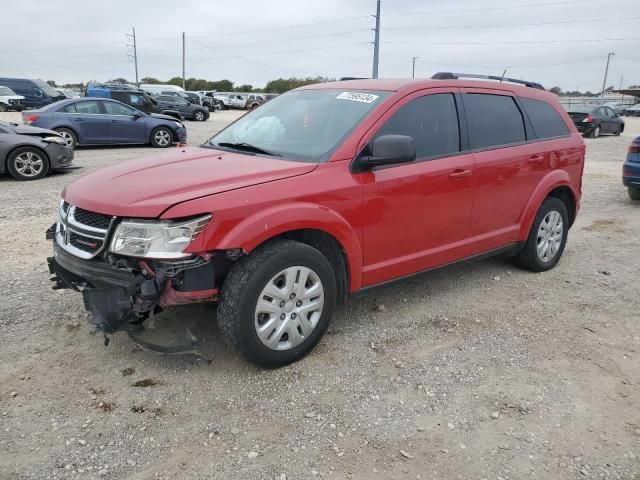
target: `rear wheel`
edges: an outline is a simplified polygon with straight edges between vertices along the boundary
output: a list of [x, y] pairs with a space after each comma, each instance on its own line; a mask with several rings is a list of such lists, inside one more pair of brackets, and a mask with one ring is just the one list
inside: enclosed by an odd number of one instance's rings
[[170, 129], [166, 127], [158, 127], [152, 130], [151, 135], [150, 142], [153, 147], [160, 148], [166, 148], [170, 146], [173, 142], [173, 135]]
[[316, 249], [300, 242], [288, 240], [277, 240], [262, 246], [248, 256], [238, 261], [224, 281], [218, 313], [219, 327], [226, 341], [253, 363], [260, 366], [270, 368], [286, 365], [303, 357], [317, 344], [325, 332], [332, 317], [336, 301], [336, 281], [334, 272], [328, 260]]
[[628, 187], [628, 194], [631, 200], [638, 201], [640, 200], [640, 187]]
[[600, 135], [600, 126], [595, 126], [591, 131], [589, 135], [590, 138], [598, 138]]
[[22, 147], [12, 151], [7, 160], [7, 168], [11, 175], [18, 180], [24, 181], [40, 179], [47, 175], [49, 168], [49, 161], [46, 155], [40, 150], [34, 147]]
[[56, 128], [55, 131], [61, 135], [65, 141], [68, 148], [74, 149], [77, 145], [77, 137], [75, 133], [71, 130], [67, 128]]
[[553, 197], [548, 197], [541, 206], [535, 218], [526, 243], [515, 259], [516, 263], [523, 268], [536, 272], [546, 271], [554, 267], [558, 262], [563, 253], [566, 244], [569, 221], [566, 206], [560, 199]]
[[0, 104], [0, 112], [6, 112], [7, 110], [7, 106], [5, 104], [1, 103]]

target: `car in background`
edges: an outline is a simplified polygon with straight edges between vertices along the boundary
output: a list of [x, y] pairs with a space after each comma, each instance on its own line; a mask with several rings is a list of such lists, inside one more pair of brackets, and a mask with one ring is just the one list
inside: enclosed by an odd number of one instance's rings
[[640, 103], [633, 106], [629, 107], [625, 109], [624, 114], [626, 116], [636, 116], [636, 117], [640, 116]]
[[80, 98], [80, 92], [74, 90], [61, 88], [56, 88], [56, 92], [57, 91], [62, 95], [63, 95], [67, 98]]
[[185, 90], [181, 87], [175, 85], [165, 84], [140, 84], [139, 88], [147, 92], [153, 96], [161, 95], [163, 91], [164, 92], [168, 91], [177, 92], [184, 92]]
[[238, 94], [232, 93], [214, 93], [214, 98], [220, 102], [222, 109], [229, 109], [233, 108], [238, 109], [244, 109], [246, 105], [247, 100], [242, 96]]
[[198, 121], [206, 121], [210, 115], [208, 109], [200, 105], [195, 105], [184, 99], [178, 96], [162, 95], [153, 98], [160, 108], [170, 110], [174, 110], [180, 112], [186, 119]]
[[22, 116], [25, 123], [30, 125], [54, 130], [62, 136], [67, 146], [74, 148], [78, 145], [148, 144], [158, 148], [166, 148], [174, 143], [186, 143], [186, 130], [183, 123], [170, 116], [144, 113], [120, 102], [106, 99], [86, 98], [64, 100], [35, 111], [23, 112]]
[[249, 94], [247, 97], [245, 107], [248, 110], [252, 110], [256, 108], [266, 102], [266, 100], [264, 96], [260, 94]]
[[7, 87], [17, 94], [24, 97], [23, 103], [26, 108], [39, 108], [66, 98], [47, 83], [39, 79], [0, 78], [0, 85]]
[[623, 165], [623, 185], [627, 188], [629, 197], [633, 200], [640, 201], [640, 137], [636, 137], [630, 145], [626, 159]]
[[0, 121], [0, 174], [8, 173], [18, 180], [26, 181], [39, 179], [45, 177], [50, 171], [59, 170], [67, 170], [71, 168], [74, 155], [73, 149], [68, 147], [62, 137], [54, 131], [25, 125], [21, 125]]
[[215, 98], [216, 92], [214, 91], [208, 91], [204, 92], [197, 92], [202, 94], [202, 105], [207, 107], [210, 112], [223, 109], [223, 105], [221, 101]]
[[199, 93], [188, 91], [183, 92], [183, 93], [188, 101], [192, 104], [197, 105], [202, 105], [202, 97], [198, 94]]
[[628, 105], [616, 102], [609, 102], [602, 105], [603, 106], [611, 108], [617, 115], [622, 115], [624, 111], [628, 106]]
[[24, 96], [16, 95], [14, 91], [9, 88], [4, 86], [0, 86], [0, 112], [14, 110], [19, 112], [25, 108], [23, 103], [24, 99]]
[[132, 85], [114, 84], [92, 84], [87, 87], [86, 93], [86, 97], [93, 97], [106, 98], [116, 100], [126, 104], [136, 109], [149, 114], [156, 113], [171, 116], [181, 121], [185, 119], [178, 111], [163, 108], [147, 93], [140, 89]]
[[587, 105], [582, 106], [572, 106], [568, 112], [578, 131], [584, 135], [595, 139], [604, 133], [609, 134], [620, 135], [624, 130], [624, 120], [609, 107], [605, 106]]

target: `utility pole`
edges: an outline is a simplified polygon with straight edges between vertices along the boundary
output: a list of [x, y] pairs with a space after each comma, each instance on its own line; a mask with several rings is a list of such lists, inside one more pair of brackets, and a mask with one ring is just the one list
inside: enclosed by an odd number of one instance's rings
[[377, 79], [378, 77], [379, 54], [380, 34], [380, 14], [381, 0], [377, 0], [377, 6], [375, 18], [376, 18], [375, 31], [374, 50], [373, 65], [372, 78]]
[[415, 56], [412, 59], [412, 78], [415, 78], [415, 71], [416, 59], [420, 58]]
[[128, 58], [133, 58], [135, 67], [135, 83], [139, 88], [138, 68], [136, 38], [135, 27], [132, 27], [132, 34], [126, 34], [127, 41], [128, 41], [133, 43], [127, 43], [127, 47], [133, 48], [133, 54], [128, 54]]
[[613, 52], [609, 52], [607, 56], [607, 60], [606, 65], [604, 76], [603, 85], [601, 93], [601, 97], [604, 97], [605, 90], [606, 88], [606, 84], [608, 73], [610, 61], [610, 57], [615, 55], [615, 53]]
[[619, 89], [620, 90], [622, 89], [622, 85], [624, 77], [625, 76], [621, 76], [620, 78]]
[[182, 32], [182, 85], [183, 89], [186, 89], [185, 67], [185, 32]]

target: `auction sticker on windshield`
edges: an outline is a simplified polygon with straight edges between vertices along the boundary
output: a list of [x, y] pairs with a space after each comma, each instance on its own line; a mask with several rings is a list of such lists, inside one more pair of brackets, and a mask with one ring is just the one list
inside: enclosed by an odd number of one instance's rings
[[340, 94], [335, 98], [342, 100], [347, 100], [366, 103], [372, 103], [380, 96], [372, 94], [355, 92], [344, 92]]

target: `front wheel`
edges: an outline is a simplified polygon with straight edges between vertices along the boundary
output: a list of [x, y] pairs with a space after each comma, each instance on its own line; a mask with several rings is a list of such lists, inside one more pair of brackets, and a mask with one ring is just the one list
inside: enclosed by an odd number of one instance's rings
[[201, 110], [198, 110], [194, 112], [194, 120], [197, 121], [204, 121], [206, 118], [205, 112]]
[[555, 267], [563, 253], [566, 243], [569, 223], [566, 205], [560, 199], [553, 197], [548, 197], [541, 206], [535, 218], [527, 240], [522, 250], [517, 254], [515, 261], [521, 267], [536, 272], [545, 271]]
[[7, 110], [7, 106], [5, 104], [1, 103], [0, 104], [0, 112], [6, 112]]
[[325, 332], [332, 317], [336, 302], [336, 281], [334, 272], [328, 260], [316, 249], [300, 242], [288, 240], [277, 240], [258, 248], [248, 256], [238, 261], [224, 281], [218, 313], [218, 323], [225, 340], [251, 362], [261, 367], [272, 368], [289, 364], [305, 356], [319, 341]]
[[173, 142], [173, 135], [170, 129], [166, 127], [156, 127], [151, 133], [150, 143], [153, 147], [160, 148], [166, 148], [170, 146]]
[[640, 201], [640, 187], [628, 187], [628, 194], [631, 200], [638, 201]]
[[15, 179], [23, 181], [34, 180], [42, 178], [47, 175], [50, 165], [47, 157], [44, 152], [34, 147], [22, 147], [13, 151], [9, 156], [7, 160], [7, 165], [9, 172]]

